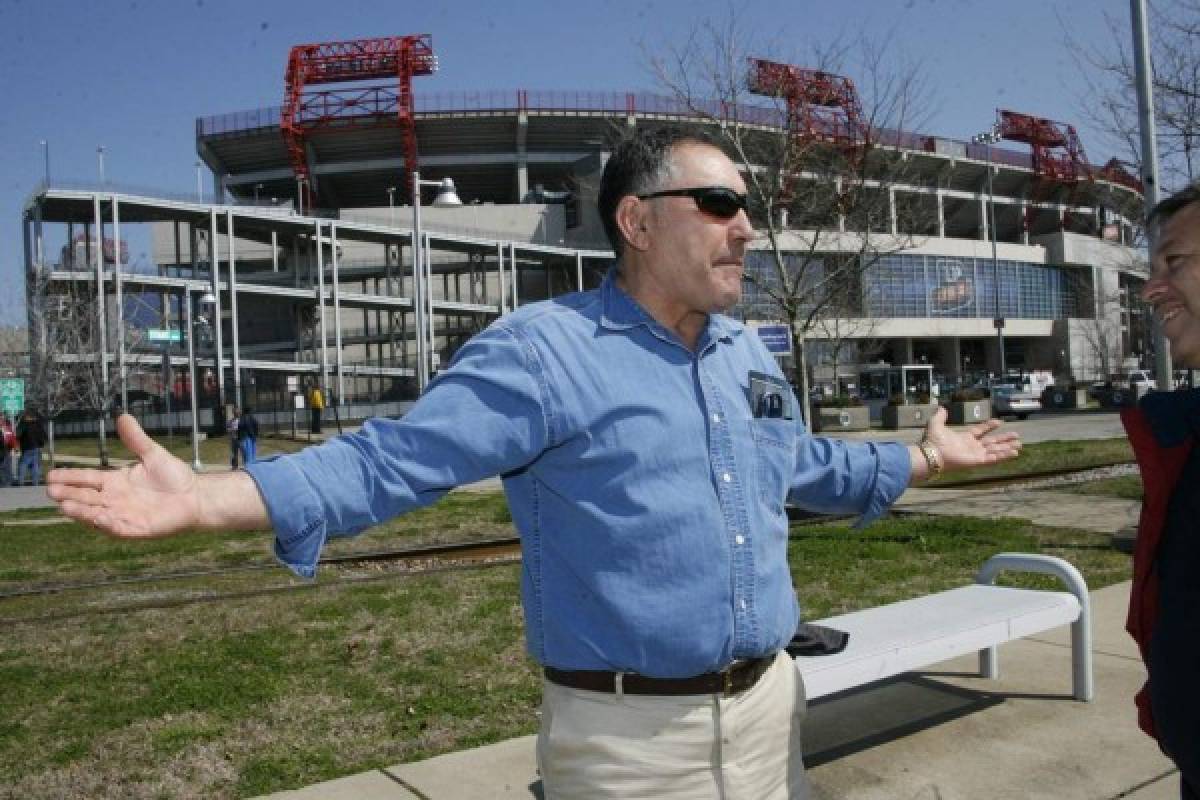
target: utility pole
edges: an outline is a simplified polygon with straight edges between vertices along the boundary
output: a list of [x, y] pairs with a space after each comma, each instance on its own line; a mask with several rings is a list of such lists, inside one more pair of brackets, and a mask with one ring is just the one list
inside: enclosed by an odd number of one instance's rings
[[[1160, 199], [1158, 179], [1159, 173], [1149, 43], [1145, 0], [1130, 0], [1134, 53], [1135, 79], [1137, 94], [1141, 149], [1141, 174], [1144, 190], [1145, 211], [1147, 218]], [[1155, 373], [1158, 389], [1165, 391], [1172, 389], [1172, 363], [1168, 344], [1164, 335], [1162, 322], [1156, 314], [1151, 316], [1151, 327], [1155, 350]], [[1156, 231], [1147, 223], [1146, 228], [1147, 253], [1152, 256], [1157, 237]]]

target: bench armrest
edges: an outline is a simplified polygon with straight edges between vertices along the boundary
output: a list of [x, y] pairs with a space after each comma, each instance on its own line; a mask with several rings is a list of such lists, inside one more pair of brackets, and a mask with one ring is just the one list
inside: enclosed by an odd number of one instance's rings
[[[1037, 554], [1002, 553], [989, 558], [982, 566], [976, 576], [976, 583], [991, 585], [1000, 573], [1006, 571], [1031, 572], [1056, 576], [1061, 580], [1069, 592], [1076, 597], [1080, 606], [1080, 617], [1072, 625], [1073, 682], [1075, 698], [1082, 701], [1090, 701], [1094, 694], [1091, 657], [1090, 598], [1085, 580], [1078, 570], [1068, 562], [1060, 558]], [[983, 675], [990, 678], [998, 677], [996, 648], [980, 651], [980, 668]]]

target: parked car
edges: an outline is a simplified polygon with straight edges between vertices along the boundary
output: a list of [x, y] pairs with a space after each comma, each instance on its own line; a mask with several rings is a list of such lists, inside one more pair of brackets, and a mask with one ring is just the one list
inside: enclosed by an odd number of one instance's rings
[[1134, 370], [1129, 373], [1126, 379], [1128, 383], [1129, 388], [1135, 390], [1139, 398], [1147, 392], [1156, 388], [1156, 384], [1155, 380], [1150, 372], [1142, 370]]
[[1033, 394], [1019, 390], [1015, 384], [995, 384], [990, 389], [991, 395], [992, 411], [995, 416], [1013, 415], [1022, 420], [1027, 419], [1030, 413], [1041, 411], [1042, 407], [1040, 400]]

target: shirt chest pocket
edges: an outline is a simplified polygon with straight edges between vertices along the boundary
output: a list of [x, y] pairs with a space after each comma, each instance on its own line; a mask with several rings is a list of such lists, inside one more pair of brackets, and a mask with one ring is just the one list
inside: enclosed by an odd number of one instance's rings
[[794, 465], [796, 436], [795, 421], [780, 419], [753, 419], [749, 422], [753, 442], [756, 478], [760, 498], [775, 513], [782, 513]]

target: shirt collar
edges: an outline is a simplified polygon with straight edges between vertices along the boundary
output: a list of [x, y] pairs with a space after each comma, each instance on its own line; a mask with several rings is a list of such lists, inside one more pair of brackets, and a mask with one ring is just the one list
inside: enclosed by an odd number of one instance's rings
[[[614, 266], [609, 269], [600, 287], [602, 302], [601, 324], [606, 328], [614, 330], [624, 330], [640, 326], [646, 327], [661, 337], [668, 336], [673, 339], [677, 338], [658, 322], [639, 304], [617, 284], [618, 267]], [[729, 340], [741, 334], [745, 327], [739, 322], [721, 314], [709, 314], [707, 328], [700, 341]]]
[[1172, 391], [1150, 392], [1143, 397], [1139, 404], [1147, 419], [1156, 442], [1162, 447], [1172, 447], [1181, 444], [1190, 437], [1200, 435], [1200, 388], [1183, 391]]

